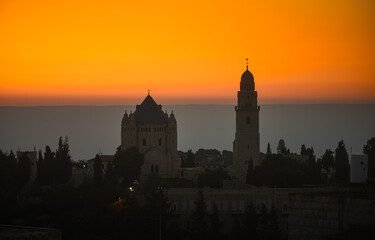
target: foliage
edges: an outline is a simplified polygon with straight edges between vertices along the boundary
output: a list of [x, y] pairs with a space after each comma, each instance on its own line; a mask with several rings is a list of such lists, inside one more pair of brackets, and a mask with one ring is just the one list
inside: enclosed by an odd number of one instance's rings
[[19, 159], [17, 165], [16, 172], [17, 186], [20, 190], [22, 188], [29, 182], [31, 174], [31, 161], [28, 156], [27, 152], [24, 152]]
[[322, 168], [326, 170], [328, 172], [332, 170], [330, 169], [334, 169], [334, 158], [333, 153], [330, 149], [326, 149], [326, 150], [321, 159]]
[[17, 193], [16, 185], [16, 181], [17, 181], [16, 177], [17, 165], [16, 161], [15, 156], [12, 151], [8, 154], [4, 153], [0, 150], [0, 213], [1, 211], [0, 218], [0, 223], [7, 224], [11, 224], [12, 215], [12, 211], [11, 213], [12, 208], [16, 203], [16, 191]]
[[246, 184], [253, 185], [255, 183], [254, 172], [254, 168], [253, 161], [251, 158], [248, 164], [248, 166], [246, 178]]
[[257, 232], [258, 218], [256, 214], [255, 209], [252, 203], [249, 203], [246, 208], [245, 213], [243, 224], [242, 228], [241, 226], [242, 232], [242, 237], [243, 235], [245, 239], [256, 239], [257, 237]]
[[197, 179], [198, 187], [205, 187], [218, 188], [222, 188], [223, 186], [223, 180], [228, 178], [229, 177], [227, 173], [227, 172], [220, 168], [216, 170], [213, 170], [205, 169], [205, 171], [198, 176], [198, 181]]
[[109, 173], [108, 177], [126, 187], [130, 186], [134, 180], [139, 179], [141, 170], [141, 166], [142, 166], [144, 161], [143, 156], [138, 150], [137, 148], [129, 148], [123, 151], [121, 149], [121, 145], [117, 149], [113, 163], [113, 170]]
[[201, 239], [206, 239], [207, 235], [207, 224], [206, 220], [207, 216], [206, 206], [203, 193], [202, 191], [198, 191], [197, 195], [197, 199], [194, 202], [195, 208], [192, 213], [191, 218], [190, 232], [191, 238], [196, 240]]
[[374, 137], [370, 139], [369, 139], [365, 145], [364, 144], [363, 150], [364, 154], [367, 154], [368, 156], [368, 178], [375, 178], [375, 137]]
[[267, 148], [267, 152], [266, 153], [267, 155], [272, 154], [271, 147], [270, 148], [270, 144], [268, 141]]
[[319, 183], [320, 181], [319, 174], [320, 170], [317, 164], [311, 165], [307, 163], [301, 163], [296, 160], [284, 155], [278, 154], [269, 154], [271, 155], [266, 155], [265, 160], [259, 165], [255, 167], [254, 172], [254, 184], [258, 186], [265, 185], [269, 187], [299, 187], [305, 184]]
[[68, 136], [65, 139], [63, 143], [62, 138], [61, 136], [59, 139], [58, 145], [58, 149], [56, 150], [55, 161], [54, 160], [55, 166], [54, 179], [56, 184], [63, 184], [65, 183], [71, 178], [72, 174], [72, 161], [69, 152]]
[[94, 180], [95, 184], [97, 187], [100, 186], [101, 180], [102, 182], [103, 172], [103, 167], [104, 167], [101, 159], [99, 155], [100, 154], [96, 154], [96, 156], [94, 162], [94, 167], [93, 165], [94, 171]]
[[347, 152], [345, 145], [343, 141], [338, 142], [338, 146], [335, 151], [335, 167], [336, 171], [335, 176], [335, 181], [341, 183], [348, 183], [349, 181], [349, 176], [350, 172], [349, 165], [349, 160]]
[[186, 168], [193, 168], [195, 165], [194, 161], [195, 159], [195, 155], [190, 148], [186, 153], [181, 156], [183, 156], [182, 159], [183, 160], [181, 166], [181, 167]]
[[209, 235], [209, 239], [221, 239], [223, 236], [222, 229], [223, 225], [219, 218], [218, 213], [218, 208], [216, 204], [213, 204], [213, 210], [211, 214], [209, 214], [209, 229], [208, 233]]
[[79, 160], [77, 161], [72, 161], [72, 167], [79, 169], [87, 168], [87, 161], [83, 160]]

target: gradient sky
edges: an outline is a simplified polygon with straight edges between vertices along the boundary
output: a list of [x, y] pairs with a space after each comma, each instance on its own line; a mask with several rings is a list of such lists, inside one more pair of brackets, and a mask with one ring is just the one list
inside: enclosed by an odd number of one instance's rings
[[249, 58], [249, 68], [254, 75], [260, 104], [277, 103], [375, 103], [375, 0], [337, 0], [227, 1], [162, 1], [102, 1], [0, 0], [0, 106], [66, 105], [131, 105], [141, 102], [149, 90], [157, 102], [164, 104], [213, 103], [222, 104], [235, 104], [241, 75], [246, 68], [245, 58]]

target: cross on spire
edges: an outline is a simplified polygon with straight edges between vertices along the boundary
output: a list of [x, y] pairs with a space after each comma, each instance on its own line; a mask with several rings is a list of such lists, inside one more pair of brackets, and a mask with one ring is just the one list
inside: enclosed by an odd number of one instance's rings
[[247, 57], [246, 60], [246, 64], [247, 66], [246, 66], [248, 70], [248, 59]]
[[150, 89], [146, 90], [148, 91], [148, 95], [150, 95]]

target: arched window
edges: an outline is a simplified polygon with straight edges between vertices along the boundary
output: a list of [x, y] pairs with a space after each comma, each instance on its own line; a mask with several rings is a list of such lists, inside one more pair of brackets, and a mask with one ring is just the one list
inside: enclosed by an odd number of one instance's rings
[[159, 146], [162, 145], [162, 139], [160, 137], [158, 142]]
[[246, 119], [246, 123], [249, 124], [250, 124], [250, 119], [249, 115]]
[[158, 173], [158, 165], [156, 165], [155, 168], [155, 172]]
[[154, 165], [152, 165], [151, 168], [151, 172], [154, 173]]
[[142, 141], [142, 145], [145, 146], [146, 146], [146, 139], [143, 139]]

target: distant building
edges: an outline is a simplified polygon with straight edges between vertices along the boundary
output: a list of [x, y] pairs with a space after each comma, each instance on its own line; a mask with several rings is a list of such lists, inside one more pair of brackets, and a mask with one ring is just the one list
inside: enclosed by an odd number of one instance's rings
[[245, 181], [248, 167], [248, 163], [252, 160], [254, 166], [259, 165], [261, 160], [260, 157], [260, 149], [259, 118], [259, 114], [260, 108], [257, 102], [257, 91], [255, 91], [255, 85], [254, 78], [251, 72], [249, 71], [247, 65], [247, 70], [243, 73], [241, 77], [240, 90], [237, 94], [237, 106], [235, 107], [236, 115], [236, 128], [235, 139], [233, 143], [233, 174], [241, 181]]
[[141, 179], [145, 179], [151, 173], [157, 173], [162, 177], [167, 178], [178, 177], [177, 169], [181, 167], [181, 160], [177, 151], [177, 122], [173, 113], [169, 114], [162, 111], [162, 106], [157, 104], [149, 94], [147, 96], [141, 104], [136, 106], [135, 112], [128, 115], [126, 111], [121, 122], [121, 149], [125, 150], [132, 147], [136, 147], [144, 156], [144, 163], [141, 169]]

